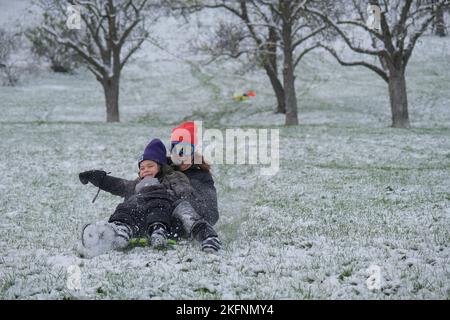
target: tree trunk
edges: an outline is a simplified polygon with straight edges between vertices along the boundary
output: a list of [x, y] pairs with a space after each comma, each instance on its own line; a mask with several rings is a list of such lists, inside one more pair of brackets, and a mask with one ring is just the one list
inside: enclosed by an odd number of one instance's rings
[[397, 128], [409, 128], [410, 126], [408, 112], [408, 107], [405, 75], [403, 70], [391, 70], [388, 84], [389, 88], [389, 92], [391, 108], [392, 118], [392, 127]]
[[444, 37], [446, 36], [446, 31], [444, 19], [444, 11], [442, 7], [439, 7], [436, 12], [435, 25], [435, 32], [437, 36]]
[[286, 114], [286, 118], [285, 125], [298, 125], [298, 119], [297, 102], [295, 88], [295, 78], [293, 72], [292, 60], [291, 63], [286, 63], [284, 67], [284, 88], [285, 96]]
[[113, 78], [107, 79], [102, 82], [104, 90], [105, 95], [106, 107], [107, 118], [107, 122], [120, 122], [119, 115], [119, 76], [114, 76]]
[[269, 28], [269, 35], [267, 44], [266, 49], [269, 52], [264, 60], [264, 67], [269, 78], [277, 99], [277, 108], [276, 113], [281, 113], [285, 114], [286, 112], [284, 91], [283, 86], [281, 82], [278, 77], [277, 51], [277, 47], [278, 37], [276, 30], [273, 28]]
[[277, 102], [277, 108], [276, 113], [286, 113], [285, 103], [285, 99], [283, 86], [279, 79], [278, 80], [278, 75], [274, 71], [271, 66], [266, 66], [265, 64], [264, 68], [270, 80], [271, 84], [276, 96]]
[[283, 31], [283, 50], [284, 55], [283, 76], [285, 98], [286, 116], [285, 125], [298, 125], [297, 102], [295, 88], [295, 80], [293, 62], [292, 41], [291, 34], [291, 30], [292, 26], [285, 20], [282, 27]]

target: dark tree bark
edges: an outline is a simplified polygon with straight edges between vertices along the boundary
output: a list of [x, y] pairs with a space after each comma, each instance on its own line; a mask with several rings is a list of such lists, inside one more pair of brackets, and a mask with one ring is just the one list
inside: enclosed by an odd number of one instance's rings
[[293, 55], [292, 32], [292, 24], [289, 22], [292, 14], [290, 4], [286, 1], [281, 0], [280, 3], [280, 9], [283, 17], [282, 22], [283, 53], [284, 55], [283, 75], [285, 94], [286, 117], [285, 122], [286, 125], [298, 125], [298, 118], [297, 101], [295, 87], [294, 64]]
[[388, 82], [390, 102], [392, 118], [392, 127], [397, 128], [408, 128], [410, 127], [408, 111], [408, 106], [405, 75], [402, 70], [396, 70], [389, 78], [389, 82]]
[[[317, 20], [304, 9], [305, 4], [317, 5], [314, 1], [304, 0], [279, 0], [270, 5], [270, 9], [275, 12], [278, 17], [279, 23], [278, 32], [281, 36], [280, 45], [283, 51], [283, 85], [284, 89], [286, 114], [285, 125], [298, 125], [298, 104], [295, 86], [295, 71], [299, 63], [306, 54], [318, 47], [318, 45], [309, 43], [308, 46], [308, 41], [323, 32], [328, 27]], [[258, 0], [263, 4], [267, 5], [266, 1]], [[303, 46], [301, 50], [299, 48]]]
[[264, 68], [266, 72], [267, 76], [268, 76], [277, 99], [277, 106], [276, 113], [286, 113], [285, 103], [284, 98], [284, 90], [283, 86], [278, 77], [277, 71], [273, 70], [272, 66], [266, 66], [265, 64]]
[[114, 77], [102, 81], [102, 85], [104, 90], [106, 105], [106, 110], [107, 122], [119, 122], [120, 118], [119, 111], [119, 85], [120, 77]]
[[276, 113], [286, 113], [285, 101], [284, 90], [283, 86], [278, 76], [277, 50], [277, 46], [278, 38], [275, 28], [269, 28], [269, 35], [268, 40], [266, 43], [266, 57], [262, 59], [264, 60], [263, 66], [270, 80], [271, 84], [276, 96], [277, 102], [277, 108]]
[[442, 7], [438, 7], [437, 6], [436, 11], [435, 31], [435, 32], [437, 36], [444, 37], [446, 36], [446, 28], [444, 18], [444, 10]]

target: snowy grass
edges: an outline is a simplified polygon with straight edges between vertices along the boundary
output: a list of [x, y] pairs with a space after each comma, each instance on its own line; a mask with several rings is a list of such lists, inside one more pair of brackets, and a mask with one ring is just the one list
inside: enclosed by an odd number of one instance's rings
[[[0, 87], [1, 114], [0, 137], [1, 204], [0, 209], [0, 299], [346, 299], [450, 299], [450, 112], [449, 39], [424, 38], [413, 57], [407, 74], [412, 130], [391, 129], [386, 84], [365, 69], [342, 68], [322, 52], [310, 55], [297, 70], [300, 126], [284, 128], [282, 115], [273, 114], [275, 101], [265, 76], [259, 71], [244, 75], [236, 75], [236, 65], [225, 63], [202, 66], [195, 59], [181, 60], [175, 55], [149, 48], [124, 71], [121, 92], [121, 124], [106, 124], [103, 95], [99, 84], [86, 72], [65, 76], [45, 73], [27, 76], [20, 87]], [[79, 184], [78, 172], [100, 167], [117, 176], [132, 179], [136, 174], [138, 156], [150, 138], [158, 137], [168, 142], [171, 127], [184, 119], [204, 120], [204, 126], [224, 129], [228, 127], [280, 128], [280, 171], [273, 177], [260, 177], [259, 167], [223, 165], [214, 167], [221, 216], [217, 228], [224, 243], [224, 250], [218, 255], [203, 254], [197, 244], [183, 241], [166, 251], [138, 248], [125, 252], [114, 252], [89, 259], [80, 259], [74, 250], [83, 223], [108, 218], [121, 199], [104, 193], [92, 204], [97, 189]], [[72, 265], [81, 268], [81, 291], [67, 288], [67, 268]], [[371, 265], [381, 267], [381, 285], [379, 290], [369, 290], [366, 283]], [[233, 102], [233, 91], [256, 90], [257, 97], [243, 103]]]

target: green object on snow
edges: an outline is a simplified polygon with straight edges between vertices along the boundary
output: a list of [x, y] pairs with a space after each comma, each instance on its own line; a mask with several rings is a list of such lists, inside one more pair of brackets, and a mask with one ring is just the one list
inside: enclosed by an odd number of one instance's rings
[[129, 245], [132, 246], [140, 246], [144, 247], [149, 245], [148, 239], [146, 238], [131, 238], [129, 241]]
[[[144, 246], [149, 246], [150, 244], [149, 240], [146, 238], [131, 238], [129, 241], [129, 245], [133, 247], [137, 246], [146, 247]], [[171, 239], [167, 240], [167, 242], [168, 245], [176, 245], [177, 242], [175, 240]]]

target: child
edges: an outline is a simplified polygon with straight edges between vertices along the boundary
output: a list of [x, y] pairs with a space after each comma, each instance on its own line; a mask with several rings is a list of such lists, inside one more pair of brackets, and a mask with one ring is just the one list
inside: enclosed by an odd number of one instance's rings
[[[202, 228], [206, 235], [213, 235], [209, 238], [197, 236], [203, 238], [202, 245], [204, 247], [210, 246], [214, 248], [221, 245], [212, 226], [218, 221], [219, 217], [217, 202], [217, 194], [211, 172], [211, 167], [205, 160], [201, 153], [196, 151], [198, 140], [198, 131], [195, 122], [191, 121], [187, 121], [174, 128], [171, 135], [171, 156], [168, 160], [174, 170], [182, 172], [184, 177], [186, 177], [192, 186], [193, 192], [188, 194], [185, 198], [190, 205], [194, 208], [195, 214], [203, 220], [207, 224]], [[183, 221], [181, 230], [190, 229], [186, 227], [192, 225], [193, 221], [187, 215], [176, 221], [182, 220]]]
[[[84, 184], [90, 182], [101, 189], [125, 198], [124, 202], [118, 205], [113, 215], [109, 218], [108, 223], [89, 224], [83, 228], [82, 237], [82, 243], [86, 256], [93, 256], [112, 249], [119, 249], [127, 247], [130, 237], [149, 237], [152, 247], [159, 248], [166, 246], [170, 230], [170, 226], [179, 220], [187, 235], [203, 242], [206, 238], [217, 237], [217, 235], [210, 225], [199, 216], [188, 202], [184, 200], [193, 192], [188, 178], [181, 173], [172, 171], [167, 164], [166, 151], [164, 144], [158, 139], [154, 139], [148, 144], [138, 164], [139, 168], [139, 178], [132, 181], [109, 176], [103, 171], [93, 170], [80, 173], [80, 181]], [[203, 251], [216, 251], [220, 249], [220, 242], [217, 238], [218, 245], [213, 248], [208, 244], [202, 246]]]

